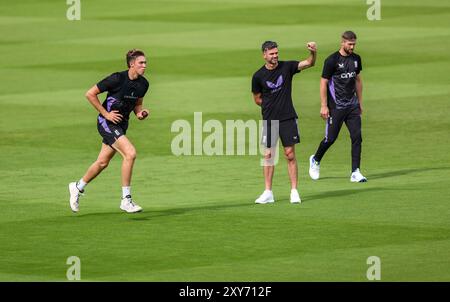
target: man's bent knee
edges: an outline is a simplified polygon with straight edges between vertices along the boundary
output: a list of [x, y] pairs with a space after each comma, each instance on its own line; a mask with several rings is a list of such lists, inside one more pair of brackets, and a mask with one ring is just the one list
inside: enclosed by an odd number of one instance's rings
[[99, 167], [103, 170], [104, 169], [108, 166], [109, 162], [107, 161], [101, 160], [97, 160], [97, 162], [96, 162]]
[[130, 161], [134, 161], [136, 159], [137, 155], [136, 150], [132, 149], [134, 150], [130, 150], [125, 153], [125, 159]]

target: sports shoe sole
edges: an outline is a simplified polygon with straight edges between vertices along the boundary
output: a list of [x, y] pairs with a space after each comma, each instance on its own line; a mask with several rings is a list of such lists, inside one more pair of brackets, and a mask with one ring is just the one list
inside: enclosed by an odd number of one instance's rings
[[367, 182], [367, 179], [362, 179], [358, 181], [356, 180], [351, 179], [351, 182], [358, 183], [362, 183]]
[[128, 213], [137, 213], [142, 211], [143, 209], [142, 208], [138, 210], [134, 211], [127, 211], [127, 210], [122, 208], [121, 206], [120, 208], [121, 210]]
[[259, 202], [255, 201], [255, 204], [261, 204], [274, 203], [275, 202], [274, 199], [269, 200], [264, 202]]

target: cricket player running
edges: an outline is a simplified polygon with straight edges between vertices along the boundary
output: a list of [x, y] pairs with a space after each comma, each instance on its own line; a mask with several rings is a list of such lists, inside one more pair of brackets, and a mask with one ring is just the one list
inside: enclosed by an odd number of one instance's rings
[[[73, 212], [79, 212], [79, 198], [88, 184], [107, 167], [110, 161], [118, 151], [123, 158], [121, 170], [122, 174], [122, 197], [120, 205], [120, 209], [129, 213], [139, 212], [143, 209], [134, 202], [131, 196], [131, 180], [133, 167], [136, 157], [136, 149], [126, 135], [130, 113], [133, 111], [139, 120], [145, 119], [149, 114], [149, 110], [143, 108], [143, 98], [148, 90], [149, 84], [147, 80], [143, 77], [147, 64], [145, 55], [141, 50], [133, 49], [126, 54], [126, 59], [128, 70], [114, 73], [99, 82], [87, 91], [86, 98], [99, 113], [97, 120], [97, 128], [99, 133], [103, 138], [100, 152], [97, 159], [87, 170], [83, 177], [77, 182], [73, 182], [69, 184], [69, 189], [70, 197], [69, 204]], [[103, 92], [107, 92], [107, 96], [102, 105], [97, 95]]]

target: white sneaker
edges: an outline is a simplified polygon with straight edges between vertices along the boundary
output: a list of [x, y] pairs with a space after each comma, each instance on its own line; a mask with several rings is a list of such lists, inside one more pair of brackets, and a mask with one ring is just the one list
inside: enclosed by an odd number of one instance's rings
[[124, 198], [121, 201], [120, 209], [129, 213], [134, 213], [142, 211], [142, 209], [139, 205], [135, 204], [130, 195], [129, 195]]
[[293, 204], [301, 203], [301, 199], [297, 190], [296, 189], [292, 189], [290, 195], [290, 202]]
[[274, 202], [274, 198], [273, 194], [271, 190], [265, 190], [255, 201], [256, 204], [261, 204], [272, 203]]
[[320, 163], [314, 160], [314, 155], [311, 155], [309, 159], [310, 164], [309, 173], [310, 177], [314, 180], [318, 180], [319, 179], [320, 171]]
[[353, 182], [367, 182], [367, 178], [365, 177], [361, 174], [359, 169], [357, 169], [351, 174], [350, 181]]
[[70, 207], [73, 212], [78, 212], [79, 210], [79, 199], [80, 195], [83, 195], [84, 191], [81, 191], [77, 188], [76, 183], [77, 182], [71, 182], [69, 185], [69, 192], [70, 196], [69, 203]]

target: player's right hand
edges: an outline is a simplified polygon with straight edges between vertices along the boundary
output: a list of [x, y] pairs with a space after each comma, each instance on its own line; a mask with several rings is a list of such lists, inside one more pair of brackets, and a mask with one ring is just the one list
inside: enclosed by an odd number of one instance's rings
[[329, 116], [329, 111], [328, 107], [321, 107], [320, 114], [323, 119], [327, 119]]
[[120, 114], [118, 110], [113, 110], [113, 111], [106, 113], [108, 114], [104, 117], [108, 120], [116, 124], [122, 121], [123, 116]]
[[316, 42], [308, 42], [307, 45], [307, 49], [312, 52], [316, 52], [317, 51], [317, 47]]

